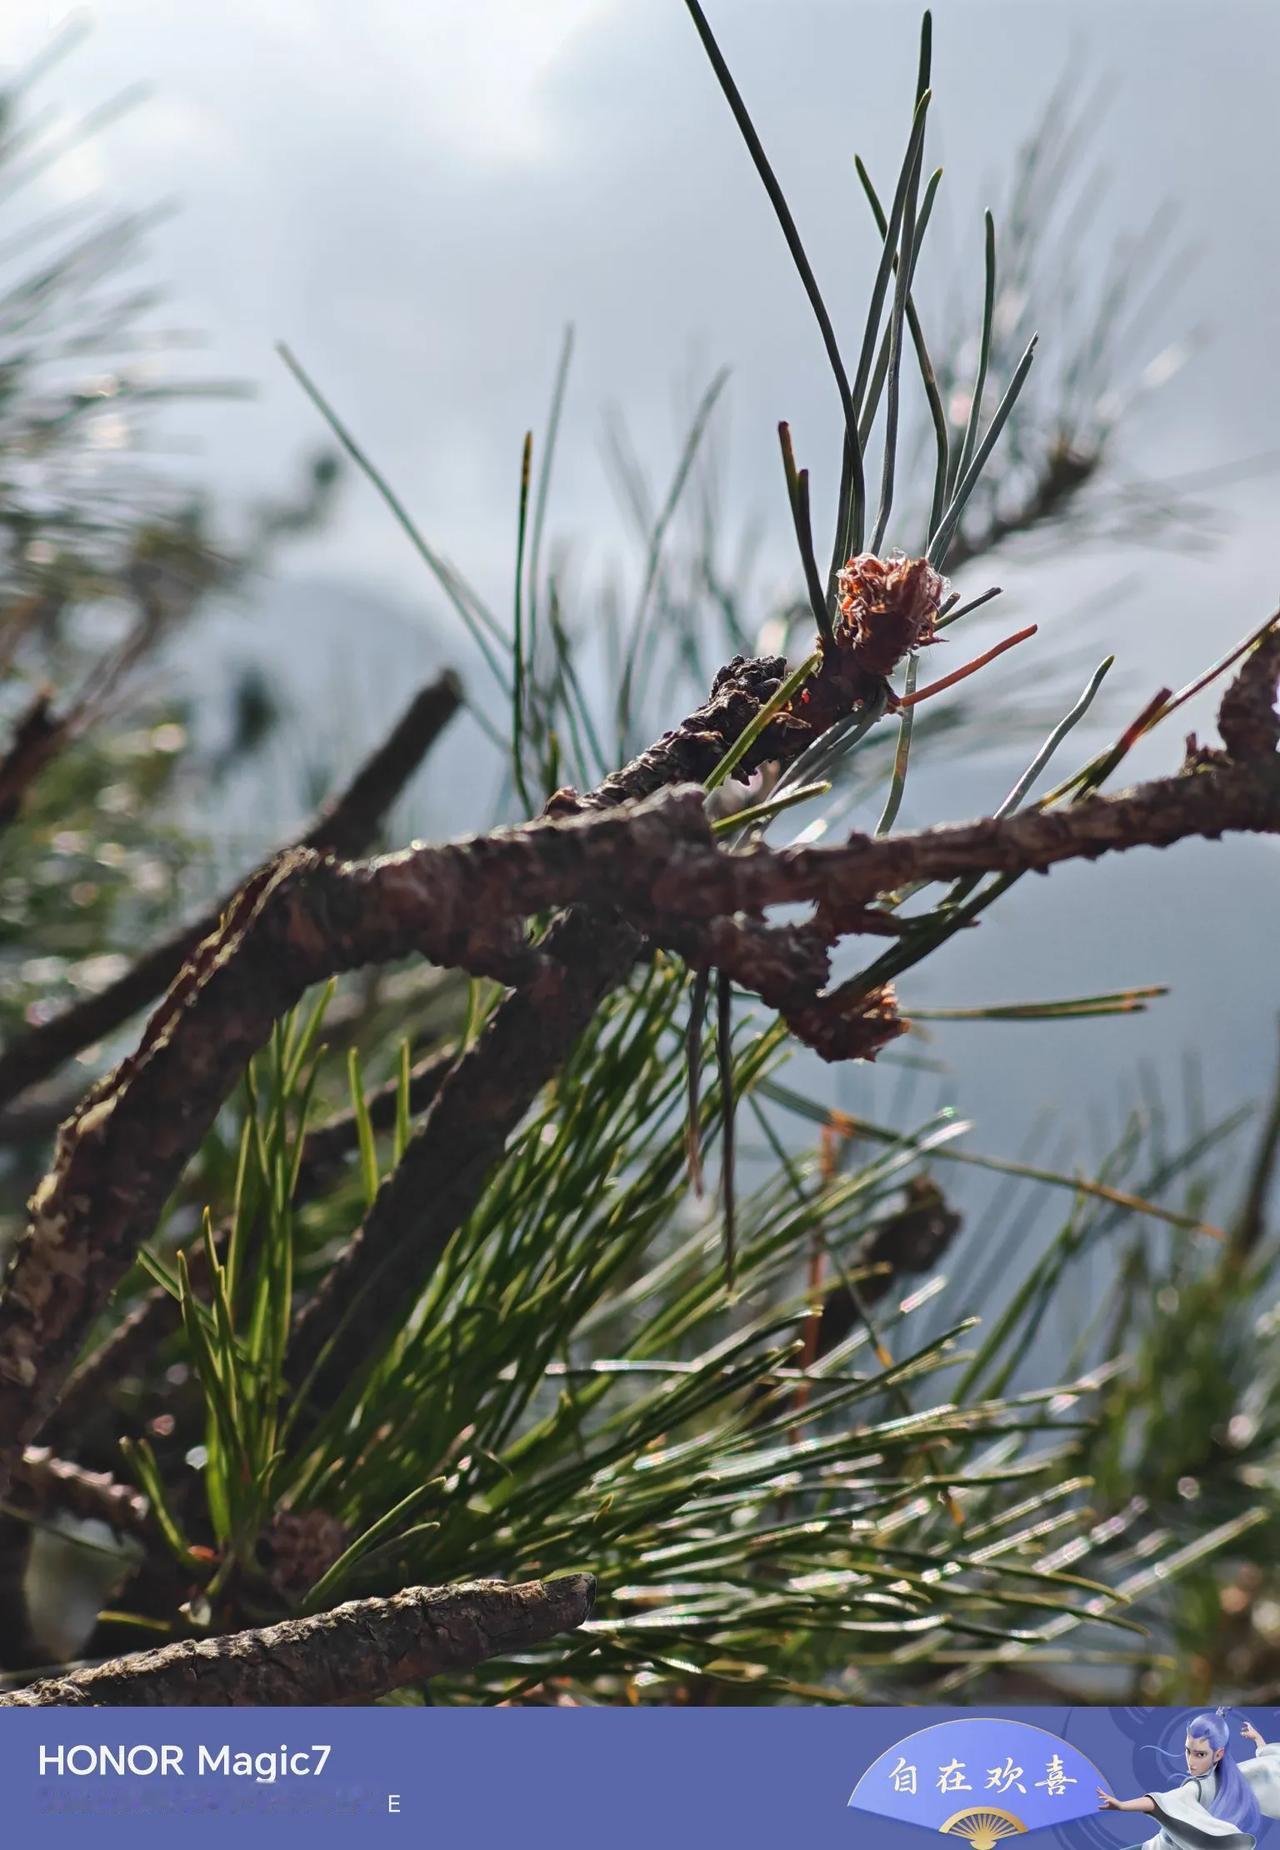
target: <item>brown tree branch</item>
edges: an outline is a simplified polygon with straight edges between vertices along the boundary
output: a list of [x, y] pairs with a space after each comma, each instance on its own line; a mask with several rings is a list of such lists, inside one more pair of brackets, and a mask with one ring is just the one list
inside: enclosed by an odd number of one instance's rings
[[106, 1473], [90, 1471], [70, 1461], [54, 1456], [49, 1447], [27, 1447], [15, 1463], [7, 1502], [22, 1516], [62, 1513], [103, 1522], [120, 1533], [154, 1539], [155, 1531], [147, 1499], [131, 1486], [123, 1484]]
[[[17, 1040], [0, 1054], [0, 1098], [11, 1098], [48, 1075], [79, 1050], [114, 1029], [165, 989], [204, 936], [216, 928], [226, 901], [146, 954], [115, 984]], [[456, 677], [448, 671], [420, 691], [382, 745], [365, 761], [340, 797], [324, 807], [302, 840], [302, 846], [348, 855], [360, 852], [461, 702], [461, 687]], [[98, 1352], [83, 1365], [57, 1429], [62, 1436], [73, 1432], [81, 1413], [177, 1320], [174, 1302], [158, 1288], [122, 1322]], [[32, 780], [89, 709], [87, 695], [70, 714], [54, 719], [47, 695], [37, 701], [25, 719], [0, 770], [0, 828], [16, 813]], [[15, 1560], [2, 1563], [16, 1583], [19, 1600], [30, 1528], [17, 1534]], [[31, 1130], [43, 1136], [66, 1114], [60, 1108], [49, 1125], [39, 1126], [39, 1105], [29, 1114]], [[12, 1128], [22, 1135], [21, 1109]]]
[[[1059, 862], [1143, 846], [1166, 846], [1189, 837], [1217, 838], [1227, 832], [1274, 832], [1280, 824], [1280, 771], [1273, 762], [1230, 765], [1154, 781], [1107, 797], [1095, 797], [1065, 809], [1027, 810], [1004, 819], [940, 827], [913, 834], [876, 839], [853, 835], [842, 848], [759, 850], [742, 857], [682, 850], [665, 875], [652, 883], [634, 882], [657, 913], [680, 905], [701, 919], [788, 901], [816, 900], [834, 911], [859, 908], [906, 885], [997, 872], [1046, 871]], [[633, 881], [620, 872], [622, 899], [630, 903]]]
[[[51, 1075], [82, 1049], [112, 1033], [163, 992], [203, 940], [216, 930], [221, 917], [236, 897], [235, 893], [225, 896], [192, 924], [183, 926], [138, 959], [116, 982], [13, 1040], [0, 1054], [0, 1105]], [[460, 706], [461, 690], [456, 677], [447, 671], [417, 695], [385, 742], [371, 755], [336, 801], [328, 804], [295, 847], [348, 856], [361, 852], [423, 757]]]
[[[336, 972], [412, 956], [525, 985], [557, 981], [547, 949], [525, 942], [522, 921], [559, 904], [611, 905], [661, 945], [671, 936], [692, 958], [727, 970], [771, 999], [812, 996], [827, 942], [873, 923], [862, 916], [872, 902], [908, 884], [1000, 872], [1042, 871], [1064, 860], [1232, 831], [1272, 831], [1278, 819], [1275, 751], [1261, 760], [1199, 759], [1190, 771], [1076, 804], [878, 839], [853, 834], [842, 847], [723, 850], [714, 841], [701, 786], [681, 786], [611, 810], [591, 810], [362, 862], [340, 863], [305, 850], [288, 853], [242, 892], [219, 933], [207, 940], [149, 1026], [142, 1046], [69, 1122], [83, 1139], [86, 1114], [117, 1115], [148, 1069], [177, 1058], [177, 1072], [192, 1066], [190, 1103], [225, 1096], [225, 1075], [239, 1069], [234, 1048], [213, 1045], [217, 1034], [258, 1045], [279, 1011], [279, 1001]], [[826, 914], [813, 926], [771, 928], [734, 915], [807, 900]]]
[[409, 1684], [529, 1648], [581, 1625], [590, 1615], [596, 1585], [591, 1575], [579, 1574], [517, 1585], [480, 1581], [444, 1588], [409, 1588], [394, 1596], [349, 1602], [321, 1615], [206, 1640], [187, 1641], [128, 1656], [0, 1696], [0, 1706], [320, 1706], [369, 1701]]
[[[1065, 859], [1235, 829], [1280, 830], [1280, 768], [1270, 707], [1280, 660], [1280, 636], [1273, 632], [1247, 657], [1223, 710], [1250, 715], [1242, 738], [1271, 749], [1259, 760], [1196, 752], [1182, 773], [1114, 796], [878, 841], [856, 836], [844, 848], [725, 851], [715, 845], [700, 787], [678, 789], [609, 809], [574, 798], [573, 813], [439, 848], [419, 848], [364, 863], [340, 864], [303, 851], [287, 855], [247, 886], [153, 1017], [139, 1051], [93, 1091], [61, 1132], [55, 1166], [33, 1198], [31, 1225], [11, 1264], [0, 1315], [0, 1446], [35, 1436], [94, 1314], [133, 1257], [247, 1059], [310, 984], [338, 970], [414, 953], [522, 985], [479, 1042], [451, 1071], [424, 1126], [296, 1334], [291, 1378], [305, 1376], [332, 1334], [334, 1302], [350, 1341], [390, 1290], [398, 1304], [423, 1281], [466, 1212], [531, 1097], [563, 1058], [644, 932], [759, 989], [826, 1058], [870, 1053], [898, 1026], [885, 997], [821, 991], [829, 942], [864, 925], [867, 904], [909, 882], [1046, 867]], [[521, 920], [575, 900], [627, 918], [625, 941], [588, 917], [567, 919], [536, 948], [523, 941]], [[819, 902], [811, 925], [773, 929], [735, 916], [794, 900]], [[406, 1226], [416, 1226], [412, 1257], [399, 1244]], [[398, 1258], [394, 1280], [384, 1274], [391, 1252]]]
[[102, 713], [110, 693], [161, 634], [159, 620], [144, 611], [121, 643], [111, 648], [94, 664], [78, 692], [60, 712], [54, 712], [54, 690], [47, 685], [39, 690], [17, 725], [10, 748], [0, 763], [0, 830], [16, 819], [31, 787], [48, 761], [82, 734]]
[[[268, 934], [247, 963], [232, 956], [237, 937], [265, 894], [316, 860], [302, 852], [261, 870], [230, 903], [217, 931], [202, 944], [150, 1024], [138, 1054], [93, 1089], [59, 1136], [54, 1169], [33, 1200], [31, 1225], [11, 1262], [0, 1307], [0, 1489], [4, 1480], [4, 1432], [14, 1423], [25, 1439], [38, 1433], [94, 1316], [114, 1288], [216, 1111], [230, 1078], [266, 1036], [273, 1016], [290, 1006], [312, 978], [303, 945], [290, 943], [290, 925], [279, 907], [273, 916], [279, 955], [274, 961]], [[605, 992], [624, 977], [642, 942], [632, 926], [599, 916], [552, 927], [541, 954], [559, 980], [509, 999], [467, 1059], [467, 1077], [436, 1122], [441, 1129], [469, 1119], [481, 1134], [446, 1144], [442, 1158], [433, 1133], [431, 1163], [455, 1180], [450, 1199], [474, 1204], [487, 1172], [460, 1161], [469, 1151], [491, 1163], [531, 1099], [561, 1063]], [[673, 773], [704, 777], [782, 683], [785, 660], [734, 661], [718, 673], [709, 702], [590, 798], [564, 790], [550, 806], [562, 811], [604, 807], [650, 792]], [[148, 1115], [174, 1105], [170, 1084], [193, 1091], [180, 1109], [187, 1122], [172, 1137], [151, 1138]], [[187, 1062], [172, 1066], [171, 1030], [185, 1015], [186, 1042], [205, 1078], [197, 1082]], [[138, 1173], [99, 1161], [102, 1128], [110, 1118], [109, 1145], [144, 1164]], [[65, 1198], [80, 1203], [72, 1231], [59, 1224], [60, 1177], [88, 1188]], [[239, 1030], [225, 1039], [218, 1014], [229, 1008]], [[106, 1221], [94, 1231], [91, 1200], [105, 1207]], [[763, 758], [769, 742], [763, 737], [743, 768]], [[790, 736], [779, 739], [779, 753], [793, 748]]]
[[[311, 1376], [309, 1399], [317, 1410], [328, 1406], [357, 1376], [400, 1304], [423, 1291], [458, 1225], [474, 1207], [489, 1171], [533, 1096], [557, 1068], [587, 1021], [609, 967], [609, 933], [629, 930], [615, 922], [583, 929], [566, 969], [567, 998], [552, 990], [515, 995], [501, 1009], [476, 1047], [454, 1069], [435, 1108], [380, 1192], [371, 1211], [298, 1321], [289, 1355], [289, 1377], [299, 1384]], [[657, 852], [667, 885], [662, 897], [676, 913], [703, 908], [708, 875], [723, 871], [730, 886], [751, 868], [788, 871], [788, 851], [729, 857], [697, 838], [699, 821], [688, 792], [673, 799], [684, 806], [690, 836]], [[828, 1053], [875, 1046], [878, 1033], [891, 1030], [872, 998], [855, 996], [846, 1015], [841, 995], [805, 1006], [781, 993], [797, 972], [794, 963], [769, 990], [811, 1041]], [[682, 931], [666, 922], [656, 934], [695, 961], [724, 955], [728, 940], [703, 937], [692, 922]], [[628, 853], [612, 892], [642, 893], [651, 873]], [[730, 890], [707, 905], [727, 915], [748, 902]], [[736, 958], [736, 972], [753, 988], [762, 971]], [[813, 977], [813, 936], [803, 943], [802, 976]], [[1270, 827], [1280, 825], [1280, 791], [1267, 798]], [[861, 840], [853, 850], [825, 851], [857, 864], [867, 844]], [[576, 1010], [575, 959], [582, 959], [583, 1008]], [[1254, 656], [1252, 672], [1262, 679], [1270, 672], [1268, 656]], [[614, 960], [609, 988], [626, 973]], [[786, 897], [815, 897], [819, 886]], [[728, 932], [734, 921], [725, 915], [717, 923]], [[759, 892], [752, 903], [767, 903], [768, 893]]]

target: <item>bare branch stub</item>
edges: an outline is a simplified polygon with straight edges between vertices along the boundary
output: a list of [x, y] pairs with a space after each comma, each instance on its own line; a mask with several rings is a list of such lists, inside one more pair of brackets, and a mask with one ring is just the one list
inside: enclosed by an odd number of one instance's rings
[[486, 1660], [529, 1648], [582, 1625], [590, 1614], [596, 1587], [591, 1575], [577, 1574], [517, 1585], [480, 1581], [442, 1588], [409, 1588], [389, 1598], [355, 1600], [319, 1615], [210, 1639], [187, 1641], [121, 1658], [0, 1697], [0, 1706], [323, 1706], [369, 1700], [430, 1677], [472, 1668]]

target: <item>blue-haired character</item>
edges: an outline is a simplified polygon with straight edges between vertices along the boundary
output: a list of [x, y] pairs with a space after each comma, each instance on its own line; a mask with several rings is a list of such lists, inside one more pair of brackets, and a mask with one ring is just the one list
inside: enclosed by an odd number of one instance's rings
[[1155, 1814], [1161, 1829], [1134, 1850], [1254, 1850], [1264, 1817], [1280, 1818], [1280, 1743], [1268, 1745], [1246, 1719], [1240, 1733], [1256, 1748], [1253, 1758], [1237, 1762], [1230, 1753], [1230, 1730], [1224, 1709], [1197, 1715], [1188, 1723], [1184, 1749], [1187, 1777], [1176, 1787], [1123, 1801], [1098, 1789], [1103, 1808]]

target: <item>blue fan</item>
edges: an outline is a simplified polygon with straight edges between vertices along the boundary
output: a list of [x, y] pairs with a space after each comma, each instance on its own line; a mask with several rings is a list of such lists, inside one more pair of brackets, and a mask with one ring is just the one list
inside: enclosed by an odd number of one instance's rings
[[850, 1807], [952, 1837], [976, 1850], [991, 1850], [1008, 1839], [1097, 1814], [1097, 1787], [1110, 1785], [1091, 1761], [1070, 1743], [1044, 1730], [1023, 1722], [977, 1717], [941, 1723], [914, 1733], [888, 1750], [862, 1775], [848, 1801]]

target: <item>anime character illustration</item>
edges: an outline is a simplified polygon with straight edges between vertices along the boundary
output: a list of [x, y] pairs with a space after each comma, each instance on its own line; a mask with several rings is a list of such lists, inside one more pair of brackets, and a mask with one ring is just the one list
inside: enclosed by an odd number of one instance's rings
[[1173, 1788], [1124, 1800], [1098, 1789], [1099, 1802], [1105, 1809], [1153, 1814], [1161, 1828], [1133, 1850], [1254, 1850], [1265, 1818], [1280, 1818], [1280, 1743], [1268, 1744], [1246, 1719], [1240, 1733], [1256, 1749], [1252, 1758], [1236, 1761], [1230, 1751], [1230, 1727], [1223, 1707], [1212, 1713], [1197, 1714], [1187, 1725], [1185, 1744], [1186, 1778]]

